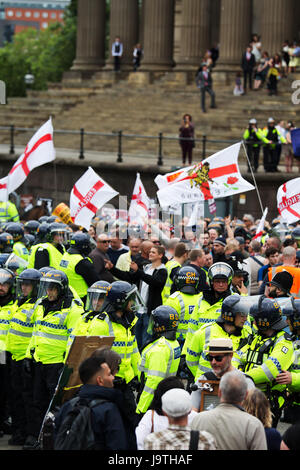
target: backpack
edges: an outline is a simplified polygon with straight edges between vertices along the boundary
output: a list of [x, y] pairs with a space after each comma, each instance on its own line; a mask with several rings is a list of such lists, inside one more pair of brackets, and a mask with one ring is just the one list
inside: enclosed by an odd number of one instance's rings
[[108, 401], [103, 399], [95, 399], [90, 401], [77, 397], [70, 400], [71, 407], [64, 418], [59, 428], [54, 444], [54, 450], [95, 450], [96, 448], [94, 431], [93, 431], [91, 423], [91, 409], [103, 402]]

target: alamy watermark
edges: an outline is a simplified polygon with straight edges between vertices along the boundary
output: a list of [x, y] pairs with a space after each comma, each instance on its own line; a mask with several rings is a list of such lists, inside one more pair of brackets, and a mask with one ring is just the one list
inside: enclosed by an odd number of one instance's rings
[[4, 81], [0, 80], [0, 104], [1, 104], [5, 105], [6, 103], [6, 85]]
[[300, 80], [296, 80], [294, 81], [293, 81], [291, 86], [293, 90], [294, 89], [296, 90], [292, 93], [291, 100], [294, 105], [299, 105], [300, 103]]

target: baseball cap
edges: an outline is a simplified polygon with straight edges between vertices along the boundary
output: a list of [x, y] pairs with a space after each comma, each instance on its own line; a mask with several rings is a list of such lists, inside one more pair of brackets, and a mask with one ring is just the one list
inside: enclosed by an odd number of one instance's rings
[[175, 388], [169, 390], [163, 394], [161, 399], [162, 405], [162, 410], [169, 416], [173, 418], [184, 416], [190, 413], [192, 408], [191, 395], [184, 389]]

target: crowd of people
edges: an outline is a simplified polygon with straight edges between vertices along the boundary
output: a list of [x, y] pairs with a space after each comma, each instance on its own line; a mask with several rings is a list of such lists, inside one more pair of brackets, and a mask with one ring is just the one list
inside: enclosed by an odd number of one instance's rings
[[[108, 216], [94, 217], [89, 231], [75, 225], [63, 223], [58, 216], [46, 216], [22, 223], [14, 211], [14, 221], [2, 217], [0, 239], [0, 331], [2, 359], [0, 366], [1, 381], [0, 424], [1, 436], [10, 433], [9, 445], [21, 445], [25, 449], [43, 449], [43, 427], [49, 408], [55, 417], [53, 428], [53, 448], [62, 449], [64, 423], [74, 411], [75, 403], [94, 403], [91, 412], [96, 449], [113, 450], [178, 450], [187, 449], [210, 450], [250, 450], [299, 449], [300, 391], [299, 356], [300, 316], [300, 222], [288, 226], [278, 219], [267, 222], [261, 240], [255, 238], [259, 221], [245, 213], [242, 220], [218, 217], [202, 220], [197, 227], [189, 227], [186, 218], [181, 221], [181, 238], [175, 238], [172, 223], [159, 223], [154, 235], [150, 227], [129, 226], [120, 221], [111, 225]], [[72, 399], [50, 408], [73, 341], [79, 336], [114, 337], [111, 348], [96, 349], [78, 365], [81, 385]], [[215, 401], [205, 406], [204, 390], [210, 383], [219, 384]], [[290, 425], [283, 437], [277, 429], [279, 419]], [[78, 430], [76, 443], [79, 447], [84, 439]]]

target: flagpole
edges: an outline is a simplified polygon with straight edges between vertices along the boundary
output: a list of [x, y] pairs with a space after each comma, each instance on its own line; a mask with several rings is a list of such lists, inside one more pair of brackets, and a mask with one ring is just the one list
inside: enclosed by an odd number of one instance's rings
[[264, 213], [264, 211], [262, 203], [258, 189], [256, 181], [252, 168], [252, 166], [249, 159], [245, 146], [244, 142], [242, 140], [242, 143], [246, 156], [248, 163], [252, 176], [257, 193], [258, 198], [260, 205], [262, 213], [263, 215]]

